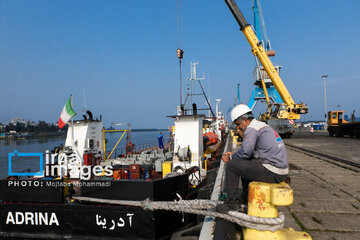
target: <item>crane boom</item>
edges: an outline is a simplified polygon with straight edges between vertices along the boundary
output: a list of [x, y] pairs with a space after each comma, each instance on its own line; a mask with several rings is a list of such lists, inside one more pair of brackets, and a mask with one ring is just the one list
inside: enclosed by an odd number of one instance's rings
[[269, 76], [273, 84], [284, 102], [288, 107], [288, 119], [300, 119], [300, 114], [304, 114], [308, 112], [308, 108], [304, 103], [296, 104], [287, 89], [273, 65], [266, 53], [260, 42], [252, 29], [250, 24], [248, 24], [245, 18], [240, 10], [236, 4], [234, 0], [225, 0], [226, 3], [239, 25], [241, 30], [245, 36], [251, 47], [252, 53], [258, 58], [265, 70]]

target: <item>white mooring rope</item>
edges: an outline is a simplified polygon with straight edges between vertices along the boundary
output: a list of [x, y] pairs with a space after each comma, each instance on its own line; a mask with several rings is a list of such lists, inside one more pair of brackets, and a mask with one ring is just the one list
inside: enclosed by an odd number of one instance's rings
[[192, 200], [182, 200], [181, 197], [179, 201], [151, 201], [147, 199], [143, 201], [115, 200], [93, 198], [87, 197], [73, 196], [73, 199], [82, 201], [111, 204], [120, 205], [125, 205], [129, 206], [140, 207], [146, 210], [160, 210], [175, 211], [219, 218], [232, 222], [244, 227], [258, 230], [263, 231], [269, 230], [274, 232], [283, 228], [285, 218], [283, 213], [279, 211], [279, 218], [264, 218], [247, 215], [247, 214], [234, 211], [230, 211], [226, 213], [218, 212], [215, 210], [217, 205], [224, 202], [219, 201], [198, 199]]

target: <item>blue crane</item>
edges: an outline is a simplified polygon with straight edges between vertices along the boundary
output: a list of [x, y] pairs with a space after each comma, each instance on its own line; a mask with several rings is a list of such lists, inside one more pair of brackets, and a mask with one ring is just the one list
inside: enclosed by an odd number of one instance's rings
[[[280, 96], [278, 92], [272, 83], [270, 79], [261, 65], [257, 61], [257, 66], [254, 71], [254, 83], [255, 87], [250, 98], [248, 105], [252, 110], [258, 101], [265, 101], [266, 99], [265, 93], [263, 87], [261, 79], [263, 79], [266, 87], [268, 96], [270, 100], [274, 103], [284, 103]], [[260, 3], [260, 0], [253, 0], [254, 23], [254, 27], [257, 37], [266, 51], [267, 51], [269, 56], [274, 56], [275, 54], [271, 48], [270, 41], [268, 38], [266, 31], [265, 24]], [[276, 70], [280, 73], [281, 66], [274, 66]]]
[[262, 44], [264, 48], [266, 51], [270, 51], [271, 49], [270, 41], [268, 38], [266, 31], [265, 24], [262, 12], [261, 6], [259, 0], [253, 0], [253, 4], [254, 20], [254, 28], [256, 32], [256, 34], [260, 42], [262, 42]]

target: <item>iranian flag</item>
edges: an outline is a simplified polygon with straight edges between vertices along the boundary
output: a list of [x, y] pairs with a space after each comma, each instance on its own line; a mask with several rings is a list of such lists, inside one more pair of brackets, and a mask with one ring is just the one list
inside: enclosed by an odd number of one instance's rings
[[60, 116], [59, 120], [58, 125], [60, 129], [64, 127], [72, 117], [74, 117], [77, 113], [73, 110], [71, 102], [72, 98], [72, 96], [71, 94], [65, 105]]

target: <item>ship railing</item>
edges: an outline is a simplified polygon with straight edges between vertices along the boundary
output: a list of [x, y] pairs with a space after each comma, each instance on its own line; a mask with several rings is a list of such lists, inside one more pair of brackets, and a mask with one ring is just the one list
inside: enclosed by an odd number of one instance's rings
[[[150, 150], [157, 149], [158, 147], [158, 142], [156, 141], [154, 142], [147, 143], [135, 145], [134, 144], [133, 153], [139, 153], [146, 150]], [[113, 155], [115, 157], [121, 156], [125, 156], [126, 154], [126, 147], [115, 148]], [[167, 139], [163, 141], [166, 143], [168, 142], [168, 139]]]

